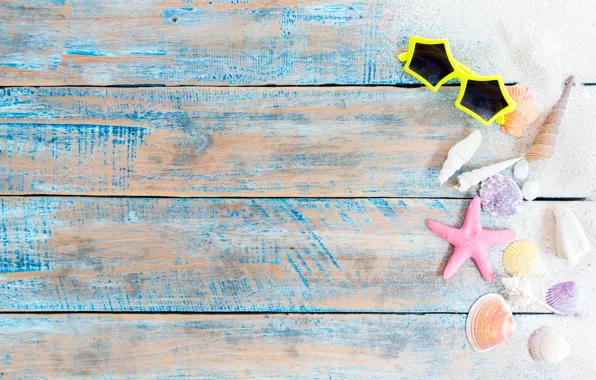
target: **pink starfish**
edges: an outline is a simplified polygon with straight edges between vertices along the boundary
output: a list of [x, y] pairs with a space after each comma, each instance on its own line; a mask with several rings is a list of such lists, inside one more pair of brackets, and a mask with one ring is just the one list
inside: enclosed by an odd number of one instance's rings
[[481, 197], [475, 197], [470, 204], [467, 210], [465, 220], [461, 229], [452, 228], [432, 220], [427, 220], [427, 226], [437, 235], [454, 245], [454, 251], [444, 271], [443, 276], [445, 280], [451, 278], [460, 267], [464, 261], [471, 257], [475, 262], [484, 278], [488, 283], [492, 283], [494, 277], [488, 253], [488, 248], [493, 245], [498, 244], [513, 239], [516, 234], [514, 230], [485, 230], [482, 228], [480, 211]]

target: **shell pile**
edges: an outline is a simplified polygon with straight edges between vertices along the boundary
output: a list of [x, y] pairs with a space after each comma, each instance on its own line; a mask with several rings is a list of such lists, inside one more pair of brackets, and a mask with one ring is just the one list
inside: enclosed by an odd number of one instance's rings
[[536, 330], [529, 339], [529, 351], [534, 359], [540, 361], [546, 361], [552, 363], [556, 363], [564, 359], [570, 355], [571, 348], [565, 338], [555, 330], [553, 328], [544, 326]]
[[577, 303], [578, 293], [576, 284], [572, 281], [555, 284], [548, 289], [546, 297], [546, 302], [549, 306], [558, 311], [559, 314], [565, 316], [571, 316], [577, 314]]
[[546, 268], [538, 249], [534, 244], [526, 240], [521, 240], [513, 243], [504, 251], [503, 258], [503, 264], [506, 271], [512, 276], [541, 276], [546, 272]]
[[482, 200], [482, 205], [484, 210], [493, 216], [510, 216], [516, 214], [519, 210], [523, 202], [522, 194], [517, 184], [511, 177], [499, 174], [496, 174], [482, 182], [481, 188], [479, 193]]
[[519, 85], [515, 85], [513, 86], [507, 87], [507, 91], [516, 104], [516, 110], [506, 115], [501, 130], [515, 137], [522, 137], [524, 134], [524, 128], [537, 120], [540, 114], [539, 106], [532, 92], [527, 87]]
[[500, 295], [491, 293], [483, 296], [474, 303], [469, 312], [466, 323], [466, 330], [467, 336], [472, 348], [478, 352], [486, 352], [501, 344], [514, 334], [516, 327], [510, 307]]

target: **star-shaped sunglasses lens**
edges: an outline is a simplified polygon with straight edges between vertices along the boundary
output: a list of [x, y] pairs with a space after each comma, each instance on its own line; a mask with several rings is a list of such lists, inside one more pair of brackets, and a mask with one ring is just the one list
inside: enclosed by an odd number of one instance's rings
[[450, 74], [454, 72], [454, 69], [450, 61], [444, 44], [428, 44], [416, 43], [409, 66], [409, 68], [430, 83], [433, 87]]
[[483, 119], [487, 121], [494, 117], [498, 113], [510, 105], [505, 98], [501, 86], [497, 80], [491, 80], [483, 81], [470, 79], [466, 83], [463, 94], [459, 103], [461, 106], [478, 115]]

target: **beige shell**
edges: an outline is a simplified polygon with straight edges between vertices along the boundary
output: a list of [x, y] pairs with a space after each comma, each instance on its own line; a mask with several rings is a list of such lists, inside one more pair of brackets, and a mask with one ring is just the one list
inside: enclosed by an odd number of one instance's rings
[[504, 123], [501, 128], [502, 131], [516, 137], [522, 137], [524, 134], [524, 128], [537, 120], [540, 114], [540, 108], [531, 90], [527, 87], [519, 85], [507, 87], [508, 93], [516, 103], [516, 110], [506, 115], [505, 114]]
[[541, 160], [549, 159], [553, 156], [556, 143], [557, 136], [566, 107], [569, 94], [574, 83], [574, 77], [570, 76], [566, 81], [562, 95], [553, 108], [544, 122], [541, 130], [533, 144], [526, 153], [525, 157], [528, 162], [531, 163]]
[[565, 338], [555, 330], [553, 328], [544, 326], [536, 330], [529, 339], [529, 351], [534, 359], [540, 361], [546, 361], [552, 363], [556, 363], [564, 359], [570, 355], [571, 348]]
[[533, 244], [526, 240], [521, 240], [513, 243], [504, 251], [503, 258], [503, 264], [506, 271], [512, 276], [541, 276], [547, 271], [538, 248]]
[[485, 352], [490, 350], [499, 345], [513, 335], [516, 327], [510, 307], [500, 295], [492, 293], [483, 296], [476, 301], [472, 306], [468, 314], [466, 322], [466, 333], [471, 346], [476, 352]]

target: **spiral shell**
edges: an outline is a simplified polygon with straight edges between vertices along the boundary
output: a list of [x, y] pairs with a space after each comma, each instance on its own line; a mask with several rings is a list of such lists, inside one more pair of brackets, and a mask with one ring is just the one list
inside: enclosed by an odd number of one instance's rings
[[564, 359], [570, 355], [571, 348], [565, 338], [555, 330], [550, 327], [543, 326], [535, 331], [531, 336], [529, 340], [529, 350], [533, 358], [538, 361], [546, 361], [552, 363], [556, 363]]
[[558, 311], [559, 314], [565, 316], [571, 316], [577, 314], [577, 303], [578, 293], [576, 284], [572, 281], [557, 283], [548, 289], [546, 297], [546, 304]]
[[476, 352], [486, 352], [501, 344], [507, 339], [513, 335], [516, 327], [510, 307], [500, 295], [492, 293], [483, 296], [476, 301], [472, 306], [468, 314], [466, 322], [466, 333], [471, 346]]
[[526, 153], [525, 157], [528, 162], [532, 163], [541, 160], [550, 159], [553, 155], [557, 136], [564, 112], [565, 111], [569, 94], [574, 83], [574, 77], [570, 76], [566, 81], [562, 95], [555, 105], [543, 124], [541, 131], [536, 138], [533, 144]]
[[540, 109], [533, 94], [528, 87], [517, 85], [507, 87], [508, 93], [515, 102], [517, 106], [515, 111], [505, 115], [504, 123], [501, 128], [502, 131], [516, 137], [522, 137], [524, 134], [524, 128], [537, 120], [540, 114]]
[[507, 272], [512, 276], [541, 276], [547, 271], [539, 251], [535, 245], [526, 240], [521, 240], [513, 243], [504, 251], [503, 258], [503, 264]]

